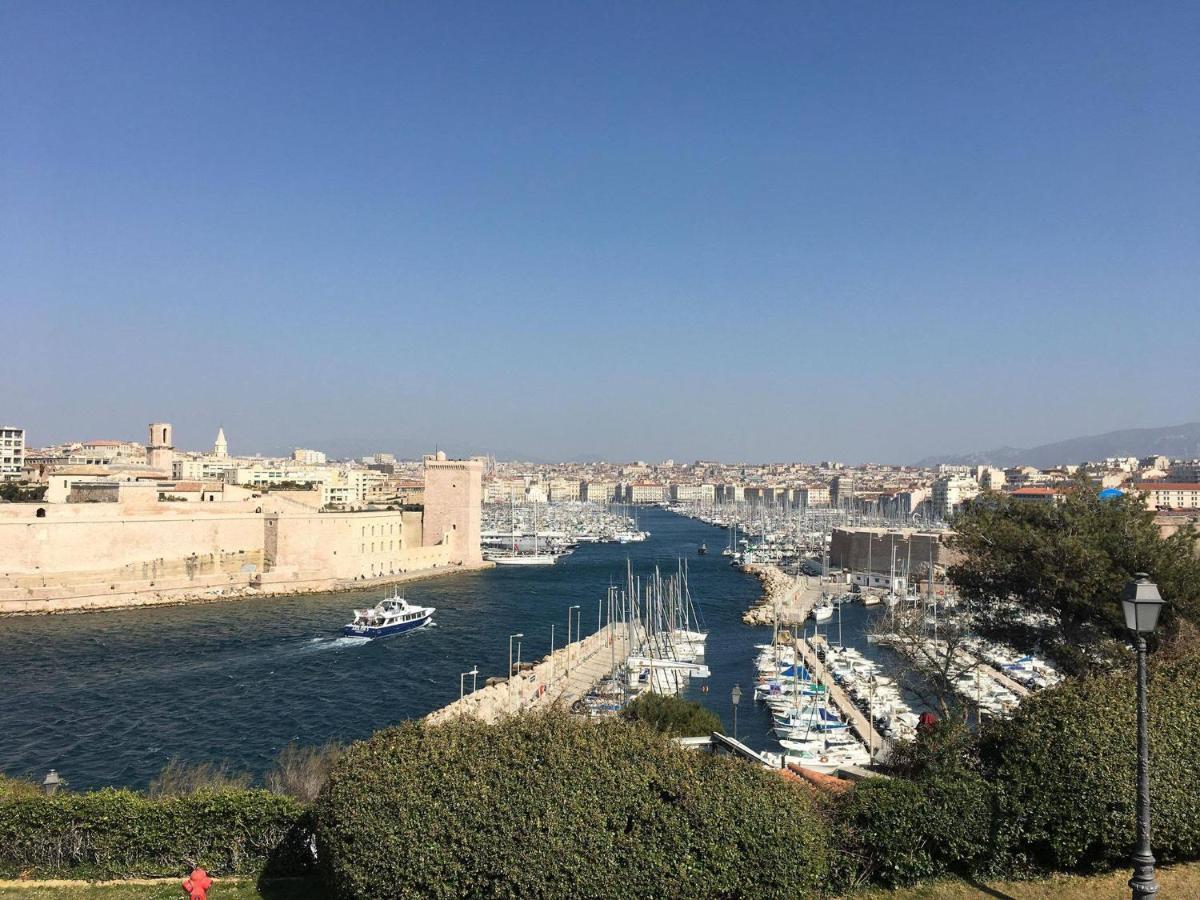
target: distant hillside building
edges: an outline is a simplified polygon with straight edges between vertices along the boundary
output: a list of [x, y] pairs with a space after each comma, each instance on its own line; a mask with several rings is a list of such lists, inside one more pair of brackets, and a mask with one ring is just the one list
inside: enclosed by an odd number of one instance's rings
[[949, 520], [961, 505], [980, 493], [980, 486], [973, 478], [959, 475], [949, 475], [935, 480], [932, 487], [931, 502], [933, 513], [943, 520]]
[[1200, 509], [1200, 483], [1162, 482], [1142, 482], [1135, 485], [1135, 490], [1145, 498], [1147, 504], [1151, 509], [1166, 510], [1177, 510]]
[[25, 429], [14, 426], [7, 425], [0, 427], [0, 480], [14, 480], [20, 477], [25, 463]]

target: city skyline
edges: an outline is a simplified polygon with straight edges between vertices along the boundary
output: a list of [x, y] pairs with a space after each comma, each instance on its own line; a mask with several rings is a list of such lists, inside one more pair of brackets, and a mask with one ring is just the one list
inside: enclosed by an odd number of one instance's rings
[[203, 447], [223, 424], [237, 447], [270, 450], [348, 438], [412, 454], [434, 445], [546, 459], [823, 459], [901, 461], [1200, 419], [1194, 393], [1200, 259], [1196, 46], [1200, 10], [1101, 7], [872, 9], [663, 5], [642, 9], [410, 5], [327, 12], [268, 4], [253, 8], [35, 5], [7, 9], [0, 39], [0, 110], [10, 130], [0, 168], [0, 267], [5, 310], [20, 339], [8, 342], [1, 415], [43, 444], [71, 437], [137, 437], [149, 420], [175, 421], [181, 445]]

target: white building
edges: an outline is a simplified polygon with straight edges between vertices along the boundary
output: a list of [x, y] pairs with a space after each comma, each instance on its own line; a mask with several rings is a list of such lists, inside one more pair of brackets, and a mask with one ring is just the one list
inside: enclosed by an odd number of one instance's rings
[[25, 432], [23, 428], [8, 425], [0, 427], [0, 480], [10, 480], [18, 478], [21, 474], [25, 460]]
[[1136, 489], [1146, 500], [1147, 505], [1152, 509], [1200, 509], [1200, 483], [1160, 482], [1144, 482], [1136, 484]]
[[612, 481], [587, 481], [583, 487], [583, 497], [587, 502], [605, 504], [614, 500], [618, 485]]
[[632, 503], [662, 503], [665, 499], [666, 493], [663, 485], [649, 482], [634, 482], [626, 486], [626, 501]]
[[304, 465], [324, 465], [327, 461], [327, 457], [324, 452], [305, 448], [296, 448], [293, 452], [293, 460]]
[[235, 460], [206, 455], [202, 456], [189, 455], [175, 458], [172, 462], [172, 478], [178, 481], [195, 481], [206, 482], [227, 480], [227, 474], [239, 468], [239, 463]]
[[670, 488], [670, 497], [673, 502], [697, 502], [711, 504], [715, 501], [715, 484], [673, 484]]
[[945, 520], [949, 519], [961, 504], [977, 496], [980, 492], [979, 484], [972, 478], [968, 477], [951, 475], [935, 480], [932, 487], [932, 496], [931, 501], [934, 514]]

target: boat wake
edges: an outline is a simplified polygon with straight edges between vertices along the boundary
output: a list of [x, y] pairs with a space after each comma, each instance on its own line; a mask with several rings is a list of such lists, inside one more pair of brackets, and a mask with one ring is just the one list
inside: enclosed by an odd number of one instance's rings
[[337, 638], [322, 637], [312, 638], [304, 645], [303, 650], [307, 652], [348, 649], [365, 645], [371, 642], [371, 637], [342, 636]]

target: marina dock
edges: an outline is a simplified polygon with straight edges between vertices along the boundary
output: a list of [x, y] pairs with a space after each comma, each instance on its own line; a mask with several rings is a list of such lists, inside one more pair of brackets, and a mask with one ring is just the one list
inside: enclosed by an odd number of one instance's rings
[[807, 639], [801, 640], [797, 639], [794, 645], [797, 653], [817, 682], [825, 686], [829, 700], [845, 718], [847, 722], [863, 742], [872, 752], [874, 761], [885, 761], [891, 750], [891, 742], [877, 731], [871, 721], [861, 712], [848, 695], [835, 681]]

